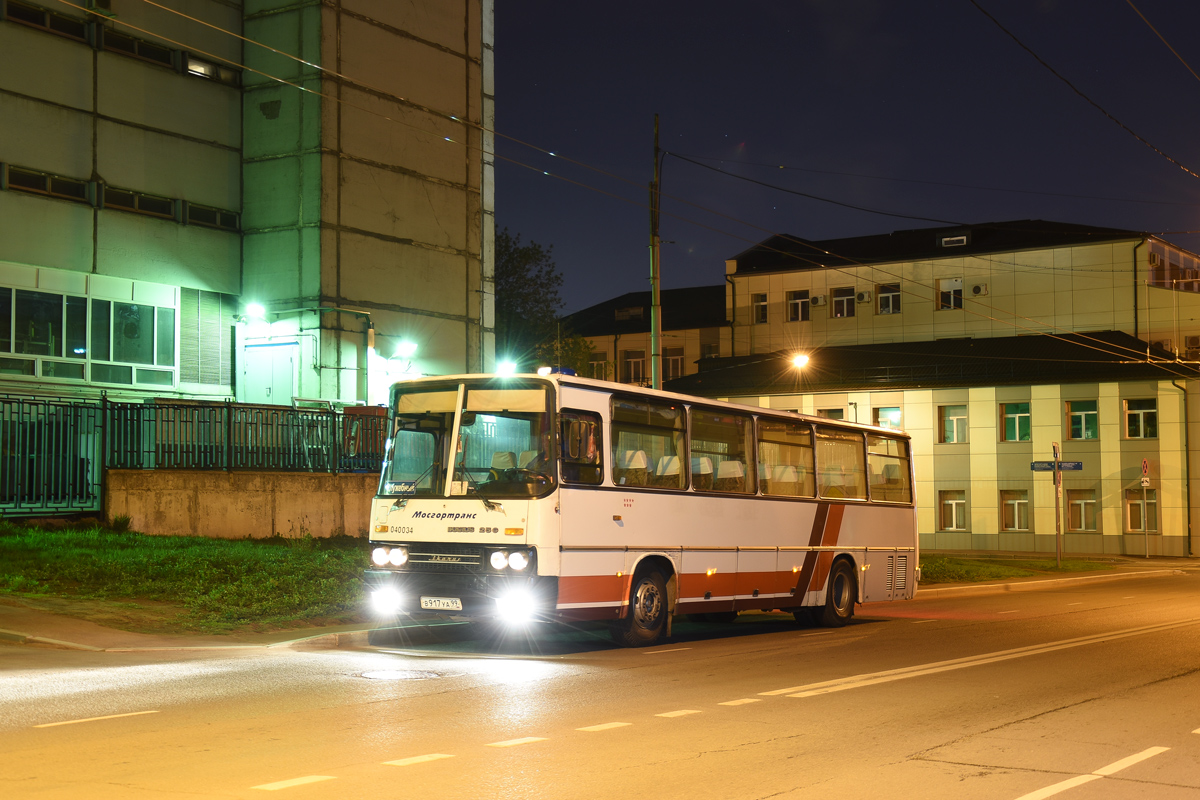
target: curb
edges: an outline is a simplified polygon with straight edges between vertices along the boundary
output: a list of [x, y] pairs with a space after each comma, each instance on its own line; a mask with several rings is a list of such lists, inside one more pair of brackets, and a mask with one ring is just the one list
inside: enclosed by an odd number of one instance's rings
[[68, 649], [95, 652], [123, 653], [150, 652], [272, 649], [276, 648], [291, 647], [298, 649], [330, 649], [360, 646], [367, 644], [368, 629], [356, 631], [320, 634], [285, 641], [259, 644], [155, 645], [124, 647], [100, 647], [36, 636], [18, 632], [0, 629], [0, 640], [21, 644], [45, 644]]
[[969, 595], [999, 594], [1009, 592], [1032, 591], [1054, 587], [1066, 584], [1078, 584], [1148, 577], [1185, 574], [1185, 570], [1175, 569], [1159, 569], [1129, 572], [1097, 574], [1072, 577], [1008, 583], [978, 584], [959, 585], [925, 589], [918, 586], [914, 599], [932, 598]]

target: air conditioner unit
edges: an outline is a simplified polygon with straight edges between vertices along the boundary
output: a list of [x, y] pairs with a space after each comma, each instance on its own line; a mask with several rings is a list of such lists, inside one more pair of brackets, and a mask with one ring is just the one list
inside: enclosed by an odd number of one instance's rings
[[985, 296], [989, 294], [988, 284], [976, 284], [971, 287], [971, 292], [972, 296]]
[[1189, 348], [1184, 352], [1184, 360], [1189, 361], [1200, 361], [1200, 348], [1193, 349]]
[[1200, 336], [1185, 336], [1185, 346], [1189, 349], [1200, 348]]
[[856, 301], [859, 303], [866, 303], [871, 301], [872, 297], [872, 293], [869, 291], [861, 291], [856, 294]]
[[1173, 351], [1173, 342], [1169, 339], [1165, 339], [1161, 340], [1153, 340], [1149, 343], [1154, 347], [1167, 351]]
[[810, 302], [814, 306], [822, 306], [826, 305], [826, 295], [816, 295], [811, 298]]

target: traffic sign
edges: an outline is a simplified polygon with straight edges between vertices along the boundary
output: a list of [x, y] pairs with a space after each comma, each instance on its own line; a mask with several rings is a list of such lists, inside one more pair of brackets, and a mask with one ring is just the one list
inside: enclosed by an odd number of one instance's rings
[[[1054, 461], [1033, 461], [1031, 464], [1031, 471], [1044, 471], [1053, 472], [1055, 463]], [[1058, 461], [1060, 471], [1081, 471], [1083, 468], [1083, 463], [1078, 461]]]
[[1141, 479], [1141, 486], [1147, 489], [1150, 485], [1150, 478], [1143, 476]]
[[1143, 477], [1148, 476], [1149, 464], [1147, 459], [1142, 459], [1142, 473]]

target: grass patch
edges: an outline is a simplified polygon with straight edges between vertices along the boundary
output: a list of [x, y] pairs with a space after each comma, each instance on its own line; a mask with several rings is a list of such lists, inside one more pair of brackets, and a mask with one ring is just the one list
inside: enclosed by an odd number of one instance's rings
[[1060, 568], [1056, 567], [1055, 559], [986, 559], [928, 556], [921, 559], [921, 584], [978, 582], [1003, 579], [1112, 569], [1111, 563], [1078, 559], [1064, 559]]
[[0, 521], [0, 593], [32, 599], [68, 598], [104, 602], [112, 609], [149, 605], [160, 609], [159, 617], [174, 609], [169, 628], [206, 632], [222, 632], [248, 626], [258, 629], [277, 628], [314, 619], [356, 614], [362, 601], [362, 572], [368, 563], [365, 541], [351, 537], [289, 539], [227, 540], [192, 537], [155, 536], [103, 527], [95, 523], [53, 530]]

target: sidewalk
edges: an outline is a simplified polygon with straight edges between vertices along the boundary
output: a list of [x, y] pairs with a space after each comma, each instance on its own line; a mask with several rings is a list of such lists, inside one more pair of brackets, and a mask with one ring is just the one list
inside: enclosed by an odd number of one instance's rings
[[[115, 652], [262, 649], [281, 647], [330, 648], [365, 644], [370, 625], [346, 625], [257, 634], [211, 635], [151, 635], [118, 630], [66, 615], [37, 610], [21, 604], [19, 600], [3, 598], [0, 602], [0, 642], [36, 644], [77, 650]], [[917, 599], [990, 594], [1018, 591], [1034, 591], [1078, 584], [1174, 574], [1200, 569], [1200, 560], [1183, 558], [1139, 558], [1114, 556], [1104, 560], [1118, 562], [1114, 569], [1056, 578], [1030, 577], [983, 583], [925, 585], [918, 588]]]

